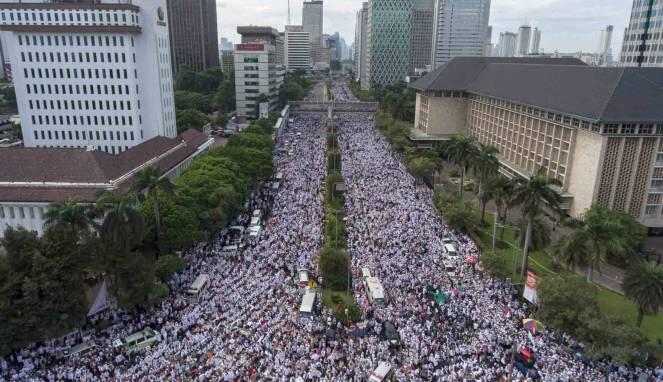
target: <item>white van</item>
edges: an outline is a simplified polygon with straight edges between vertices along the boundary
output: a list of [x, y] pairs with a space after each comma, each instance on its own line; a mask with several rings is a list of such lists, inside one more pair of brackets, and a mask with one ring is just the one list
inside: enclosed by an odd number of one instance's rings
[[251, 226], [249, 229], [249, 237], [255, 239], [260, 237], [262, 231], [262, 227], [258, 225], [259, 226]]
[[302, 302], [299, 311], [301, 318], [308, 318], [312, 317], [314, 313], [313, 311], [316, 298], [316, 294], [307, 289], [302, 299]]
[[255, 218], [262, 218], [262, 211], [259, 209], [255, 209], [252, 213], [252, 217]]
[[199, 297], [202, 291], [204, 291], [209, 285], [210, 281], [209, 276], [205, 274], [200, 274], [187, 290], [186, 293], [188, 298], [192, 298], [194, 299]]
[[378, 278], [374, 277], [369, 277], [365, 280], [364, 284], [366, 291], [367, 296], [372, 305], [385, 305], [386, 301], [383, 288]]
[[391, 367], [388, 363], [384, 362], [380, 362], [377, 368], [374, 370], [369, 379], [369, 382], [385, 382], [390, 381], [393, 376], [393, 371]]
[[365, 284], [367, 278], [373, 277], [372, 276], [370, 270], [367, 268], [362, 268], [362, 279]]
[[124, 346], [127, 349], [138, 349], [142, 348], [151, 347], [155, 343], [161, 341], [161, 337], [160, 333], [155, 331], [150, 328], [147, 328], [143, 330], [135, 333], [121, 340], [115, 340], [113, 344], [115, 348], [116, 347]]
[[65, 352], [65, 356], [69, 357], [71, 356], [78, 355], [83, 356], [95, 350], [98, 346], [94, 340], [90, 340], [79, 344], [71, 348]]
[[443, 263], [444, 267], [447, 272], [454, 272], [456, 268], [452, 262], [447, 260], [444, 260]]
[[305, 291], [308, 286], [309, 282], [309, 275], [308, 270], [304, 269], [298, 269], [297, 274], [297, 285], [300, 290], [301, 291]]
[[450, 256], [457, 256], [458, 254], [454, 245], [452, 244], [445, 244], [444, 246], [446, 253]]

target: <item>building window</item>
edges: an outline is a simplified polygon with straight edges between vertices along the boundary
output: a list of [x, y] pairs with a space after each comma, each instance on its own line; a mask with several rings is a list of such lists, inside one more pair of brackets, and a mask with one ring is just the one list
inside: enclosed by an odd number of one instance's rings
[[648, 205], [647, 207], [646, 205], [645, 214], [647, 216], [651, 216], [656, 215], [658, 210], [658, 206], [654, 205]]

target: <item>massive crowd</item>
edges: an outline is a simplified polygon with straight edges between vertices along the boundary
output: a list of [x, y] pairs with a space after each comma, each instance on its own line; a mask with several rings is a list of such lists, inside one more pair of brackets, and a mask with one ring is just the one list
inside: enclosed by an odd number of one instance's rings
[[[170, 282], [174, 292], [160, 307], [137, 313], [107, 312], [102, 318], [113, 323], [107, 330], [89, 332], [100, 346], [88, 355], [56, 359], [53, 347], [42, 343], [0, 360], [0, 382], [11, 381], [185, 380], [190, 381], [365, 381], [380, 362], [390, 362], [399, 381], [494, 381], [509, 371], [512, 343], [535, 348], [537, 376], [547, 381], [586, 381], [607, 379], [599, 371], [584, 364], [563, 347], [564, 340], [548, 335], [529, 337], [518, 324], [528, 313], [506, 286], [478, 272], [465, 260], [478, 252], [473, 242], [463, 235], [455, 234], [460, 255], [450, 259], [457, 270], [448, 273], [441, 264], [444, 256], [440, 238], [449, 233], [432, 204], [431, 191], [416, 184], [400, 160], [373, 126], [373, 115], [356, 113], [337, 116], [343, 173], [346, 185], [347, 246], [352, 262], [354, 296], [363, 309], [368, 331], [359, 336], [330, 319], [327, 311], [308, 321], [299, 320], [298, 312], [301, 296], [294, 281], [298, 268], [307, 268], [315, 275], [315, 260], [322, 246], [326, 132], [323, 116], [297, 114], [279, 141], [275, 163], [283, 177], [278, 190], [267, 187], [251, 196], [245, 213], [234, 224], [247, 224], [254, 207], [269, 211], [261, 238], [236, 253], [222, 254], [227, 232], [184, 253], [189, 267]], [[159, 330], [162, 340], [149, 349], [133, 350], [113, 346], [112, 341], [147, 327]], [[367, 268], [383, 282], [389, 304], [377, 308], [369, 303], [363, 290], [361, 268]], [[209, 274], [212, 283], [197, 300], [187, 299], [182, 291], [200, 274]], [[378, 334], [386, 321], [394, 323], [404, 341], [399, 348], [390, 347]], [[345, 85], [335, 85], [330, 92], [336, 100], [355, 101]], [[448, 296], [445, 304], [438, 304], [426, 296], [430, 287], [444, 292]], [[609, 375], [610, 381], [633, 380], [635, 375], [626, 371]], [[514, 380], [525, 381], [524, 370], [513, 368]], [[335, 336], [324, 330], [330, 325], [335, 329]]]

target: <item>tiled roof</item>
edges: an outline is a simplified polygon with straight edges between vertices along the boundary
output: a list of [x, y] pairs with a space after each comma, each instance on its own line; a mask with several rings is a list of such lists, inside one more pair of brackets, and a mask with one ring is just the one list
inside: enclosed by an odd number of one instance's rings
[[[205, 135], [195, 130], [187, 130], [174, 139], [159, 137], [154, 138], [117, 155], [113, 155], [97, 151], [88, 151], [81, 149], [41, 148], [0, 148], [0, 201], [27, 202], [49, 202], [74, 198], [83, 201], [93, 201], [95, 194], [142, 165], [158, 157], [168, 153], [158, 161], [161, 174], [165, 173], [196, 152], [208, 139]], [[117, 185], [120, 189], [128, 187], [129, 179], [125, 179]], [[36, 183], [33, 185], [9, 185], [5, 183]]]

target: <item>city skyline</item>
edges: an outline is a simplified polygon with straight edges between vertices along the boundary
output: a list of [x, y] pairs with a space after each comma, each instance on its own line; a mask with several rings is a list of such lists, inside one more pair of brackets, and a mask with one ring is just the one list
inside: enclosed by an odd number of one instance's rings
[[[632, 0], [547, 0], [533, 3], [525, 0], [492, 0], [489, 24], [493, 26], [493, 45], [498, 42], [500, 32], [511, 31], [516, 33], [519, 26], [529, 23], [543, 31], [544, 36], [541, 42], [541, 50], [547, 52], [572, 52], [581, 51], [591, 52], [595, 51], [600, 32], [607, 25], [614, 25], [613, 47], [621, 46], [624, 30], [629, 20]], [[282, 31], [287, 19], [287, 0], [279, 0], [268, 3], [260, 0], [217, 0], [217, 10], [220, 37], [226, 37], [235, 43], [240, 41], [235, 29], [239, 25], [269, 25]], [[361, 8], [362, 0], [327, 0], [324, 4], [324, 33], [332, 34], [337, 31], [347, 41], [354, 41], [355, 21], [354, 13]], [[303, 0], [290, 0], [292, 24], [301, 24]]]

